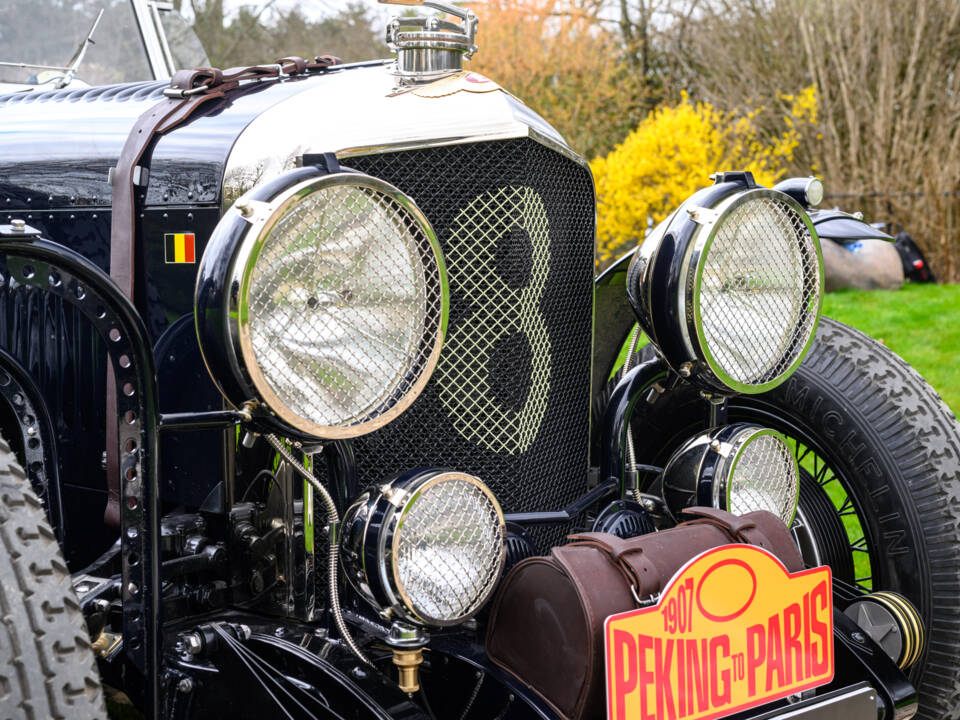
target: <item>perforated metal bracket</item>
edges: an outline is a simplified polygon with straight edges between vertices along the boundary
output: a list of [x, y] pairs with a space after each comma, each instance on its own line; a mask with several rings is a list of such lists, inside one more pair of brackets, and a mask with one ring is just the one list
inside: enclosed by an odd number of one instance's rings
[[155, 362], [141, 317], [120, 289], [104, 272], [75, 251], [42, 238], [32, 229], [19, 227], [15, 233], [0, 231], [0, 284], [35, 286], [74, 305], [96, 328], [106, 347], [116, 378], [119, 453], [121, 478], [121, 525], [123, 624], [123, 654], [142, 672], [146, 717], [158, 717], [159, 663], [160, 659], [158, 542], [159, 538], [157, 400]]
[[696, 222], [701, 225], [707, 225], [715, 223], [720, 217], [721, 213], [713, 209], [695, 206], [691, 206], [685, 209], [689, 216]]

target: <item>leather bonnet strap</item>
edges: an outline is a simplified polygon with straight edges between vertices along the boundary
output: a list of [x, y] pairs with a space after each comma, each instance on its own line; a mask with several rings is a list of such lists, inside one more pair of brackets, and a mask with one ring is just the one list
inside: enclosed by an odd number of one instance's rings
[[[148, 172], [141, 162], [156, 138], [184, 124], [202, 107], [211, 101], [221, 99], [245, 82], [305, 74], [340, 64], [339, 58], [327, 55], [317, 57], [310, 61], [297, 57], [282, 58], [272, 65], [261, 65], [226, 69], [204, 68], [177, 71], [164, 91], [165, 99], [150, 108], [139, 117], [127, 137], [117, 163], [111, 174], [112, 198], [110, 249], [110, 275], [130, 299], [134, 300], [136, 240], [136, 187], [147, 185]], [[108, 365], [106, 384], [106, 460], [108, 499], [103, 520], [110, 526], [119, 526], [120, 481], [118, 455], [118, 419], [116, 413], [116, 389], [112, 369]]]

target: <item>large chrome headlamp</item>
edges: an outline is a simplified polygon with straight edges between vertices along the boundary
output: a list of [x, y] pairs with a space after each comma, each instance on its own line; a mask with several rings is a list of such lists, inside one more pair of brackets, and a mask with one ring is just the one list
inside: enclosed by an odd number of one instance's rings
[[449, 470], [418, 470], [362, 495], [345, 514], [341, 547], [344, 572], [355, 589], [383, 615], [422, 625], [443, 627], [460, 623], [472, 617], [490, 598], [500, 577], [506, 556], [506, 530], [503, 514], [495, 497], [486, 485], [473, 476]]
[[713, 429], [688, 440], [669, 459], [663, 473], [663, 488], [664, 498], [672, 512], [678, 515], [683, 508], [694, 505], [717, 507], [738, 515], [757, 510], [765, 510], [777, 516], [789, 526], [793, 520], [799, 499], [799, 471], [797, 461], [784, 436], [774, 430], [746, 424], [734, 424]]
[[642, 244], [630, 266], [627, 289], [642, 327], [675, 371], [708, 389], [721, 392], [760, 393], [776, 387], [792, 374], [808, 352], [819, 320], [823, 291], [823, 268], [819, 240], [808, 216], [795, 200], [783, 193], [756, 186], [748, 173], [725, 173], [716, 184], [695, 194]]
[[358, 173], [327, 174], [315, 167], [292, 172], [240, 199], [217, 226], [201, 261], [196, 292], [196, 321], [201, 350], [215, 382], [234, 407], [252, 399], [288, 432], [312, 437], [341, 438], [357, 436], [384, 425], [408, 407], [424, 388], [437, 362], [446, 325], [448, 300], [445, 270], [437, 240], [428, 221], [410, 199], [383, 181]]

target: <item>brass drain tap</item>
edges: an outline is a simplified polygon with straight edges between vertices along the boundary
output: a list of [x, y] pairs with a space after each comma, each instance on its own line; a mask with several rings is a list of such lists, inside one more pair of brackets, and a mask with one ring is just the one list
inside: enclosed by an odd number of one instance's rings
[[420, 688], [419, 681], [419, 670], [423, 660], [422, 648], [408, 649], [393, 648], [393, 663], [398, 667], [398, 685], [401, 691], [410, 694], [417, 692]]
[[427, 643], [427, 638], [423, 630], [400, 622], [394, 622], [386, 638], [386, 643], [391, 648], [393, 655], [393, 663], [398, 667], [398, 686], [404, 693], [412, 694], [420, 690], [419, 674], [423, 659], [423, 648]]

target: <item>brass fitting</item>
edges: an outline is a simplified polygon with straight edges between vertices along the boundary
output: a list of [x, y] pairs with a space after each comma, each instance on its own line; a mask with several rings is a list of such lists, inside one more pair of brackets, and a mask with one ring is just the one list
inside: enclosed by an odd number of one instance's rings
[[410, 694], [419, 691], [419, 668], [423, 660], [422, 648], [406, 649], [394, 648], [393, 653], [393, 662], [398, 668], [398, 685], [402, 692]]
[[107, 658], [115, 652], [119, 647], [122, 641], [122, 635], [112, 633], [102, 630], [96, 639], [91, 643], [91, 647], [98, 656], [103, 658]]

